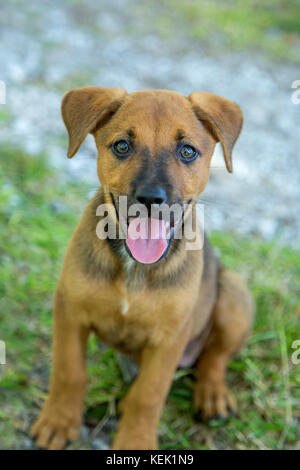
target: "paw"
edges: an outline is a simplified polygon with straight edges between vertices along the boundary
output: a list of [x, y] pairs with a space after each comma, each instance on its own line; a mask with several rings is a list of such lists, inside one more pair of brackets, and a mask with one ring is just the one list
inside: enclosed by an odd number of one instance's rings
[[81, 419], [80, 415], [72, 410], [64, 408], [59, 408], [56, 406], [51, 406], [46, 404], [37, 419], [32, 426], [30, 432], [31, 437], [35, 438], [37, 447], [52, 450], [60, 450], [64, 449], [69, 441], [78, 439], [80, 432]]
[[200, 421], [209, 421], [214, 419], [219, 420], [226, 420], [235, 413], [236, 407], [235, 401], [225, 384], [217, 384], [209, 382], [202, 382], [204, 383], [197, 382], [194, 394], [194, 401], [197, 412], [195, 417]]

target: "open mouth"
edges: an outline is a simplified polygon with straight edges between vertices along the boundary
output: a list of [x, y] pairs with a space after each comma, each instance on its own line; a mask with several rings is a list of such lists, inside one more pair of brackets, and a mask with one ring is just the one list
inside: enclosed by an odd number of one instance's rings
[[185, 211], [182, 209], [175, 219], [174, 215], [171, 211], [169, 219], [166, 221], [160, 213], [158, 217], [148, 216], [125, 217], [119, 214], [114, 197], [111, 193], [112, 199], [120, 226], [125, 239], [124, 240], [126, 249], [133, 259], [142, 264], [152, 264], [157, 262], [163, 258], [168, 252], [171, 242], [176, 232], [183, 222]]
[[145, 218], [136, 217], [129, 219], [126, 244], [133, 258], [137, 261], [144, 264], [151, 264], [156, 262], [162, 258], [167, 251], [170, 243], [171, 228], [170, 223], [159, 219], [149, 217]]

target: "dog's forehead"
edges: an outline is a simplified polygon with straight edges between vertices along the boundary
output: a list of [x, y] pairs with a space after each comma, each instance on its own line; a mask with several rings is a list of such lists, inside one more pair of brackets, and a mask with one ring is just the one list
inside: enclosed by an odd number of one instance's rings
[[163, 90], [141, 90], [128, 94], [126, 98], [128, 102], [136, 103], [140, 103], [144, 102], [145, 104], [150, 101], [161, 104], [162, 105], [167, 104], [172, 105], [172, 103], [176, 103], [177, 105], [181, 105], [187, 101], [186, 97], [180, 93], [175, 91]]
[[187, 99], [181, 94], [176, 92], [156, 90], [148, 90], [136, 92], [128, 95], [127, 96], [124, 103], [124, 109], [125, 109], [133, 114], [135, 113], [139, 115], [143, 114], [148, 116], [151, 119], [159, 119], [176, 113], [178, 116], [182, 112], [191, 112], [191, 107]]
[[136, 142], [147, 147], [151, 154], [156, 154], [162, 148], [170, 147], [179, 138], [187, 137], [188, 140], [195, 143], [201, 132], [201, 126], [194, 113], [191, 104], [187, 98], [179, 93], [170, 91], [160, 90], [140, 91], [127, 95], [120, 109], [112, 121], [112, 130], [116, 138], [124, 135], [128, 135], [136, 140]]
[[199, 131], [199, 126], [190, 103], [186, 97], [176, 92], [156, 90], [142, 91], [133, 93], [127, 96], [118, 114], [117, 120], [121, 123], [124, 128], [133, 129], [137, 139], [148, 140], [152, 140], [155, 138], [157, 144], [160, 138], [171, 141], [177, 138], [179, 130], [185, 133], [192, 133], [193, 131]]

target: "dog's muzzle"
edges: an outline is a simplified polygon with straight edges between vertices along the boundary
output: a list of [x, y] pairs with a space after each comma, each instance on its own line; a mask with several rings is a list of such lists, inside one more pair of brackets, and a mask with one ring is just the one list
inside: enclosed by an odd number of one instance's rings
[[121, 231], [124, 239], [126, 250], [135, 261], [144, 264], [153, 264], [159, 261], [166, 255], [168, 251], [177, 229], [182, 225], [185, 212], [185, 208], [180, 204], [176, 204], [176, 210], [173, 209], [175, 205], [171, 206], [167, 204], [160, 204], [157, 193], [151, 192], [151, 199], [156, 199], [155, 203], [150, 204], [150, 197], [145, 201], [145, 196], [141, 196], [139, 204], [134, 204], [128, 207], [126, 214], [122, 214], [119, 210], [120, 205], [117, 205], [116, 197], [111, 193], [111, 197], [114, 204]]

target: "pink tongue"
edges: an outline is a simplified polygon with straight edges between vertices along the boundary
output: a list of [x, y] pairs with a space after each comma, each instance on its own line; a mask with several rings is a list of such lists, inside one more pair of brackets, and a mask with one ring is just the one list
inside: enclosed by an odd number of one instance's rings
[[134, 258], [141, 263], [150, 264], [155, 262], [160, 259], [168, 245], [166, 238], [166, 231], [165, 222], [162, 220], [147, 218], [135, 218], [130, 221], [128, 229], [127, 241], [126, 242], [131, 253]]

